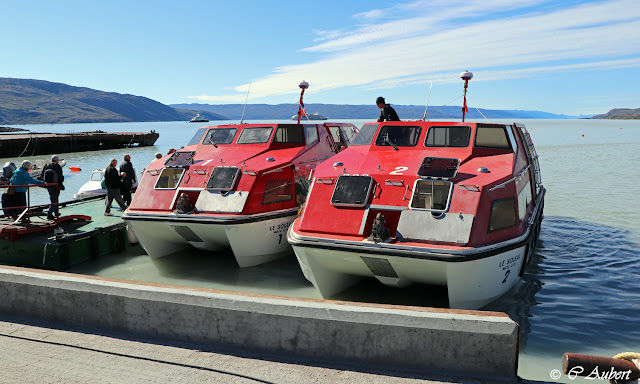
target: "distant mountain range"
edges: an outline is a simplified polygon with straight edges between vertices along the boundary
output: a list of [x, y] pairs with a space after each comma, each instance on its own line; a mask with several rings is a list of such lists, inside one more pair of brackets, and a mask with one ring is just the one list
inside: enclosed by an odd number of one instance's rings
[[[220, 105], [200, 104], [180, 104], [166, 105], [145, 97], [97, 90], [40, 80], [7, 78], [0, 78], [0, 124], [8, 125], [29, 124], [86, 123], [161, 121], [188, 121], [198, 112], [202, 118], [210, 120], [237, 120], [241, 118], [245, 106], [241, 104], [224, 104]], [[331, 119], [367, 119], [374, 120], [379, 116], [380, 112], [376, 105], [306, 104], [306, 111], [311, 114], [316, 112], [324, 115]], [[482, 119], [483, 115], [491, 119], [549, 119], [582, 118], [590, 116], [571, 116], [538, 111], [512, 110], [470, 109], [466, 116], [470, 119]], [[291, 119], [297, 112], [298, 104], [248, 104], [246, 108], [244, 119], [248, 120]], [[429, 106], [427, 119], [461, 119], [461, 106]], [[422, 119], [426, 107], [417, 105], [393, 105], [402, 120]], [[593, 118], [620, 119], [640, 119], [640, 109], [613, 109], [606, 114], [594, 116]]]
[[205, 118], [212, 120], [226, 119], [226, 117], [206, 111], [178, 110], [145, 97], [94, 90], [89, 88], [79, 87], [39, 80], [6, 78], [0, 78], [0, 124], [45, 124], [68, 123], [138, 122], [149, 121], [188, 121], [198, 112]]
[[631, 109], [621, 108], [616, 108], [611, 110], [605, 114], [597, 115], [593, 116], [592, 119], [608, 119], [625, 120], [640, 119], [640, 108]]
[[[305, 108], [308, 114], [317, 112], [326, 116], [330, 119], [370, 119], [375, 120], [380, 114], [380, 109], [374, 105], [347, 105], [325, 104], [305, 104]], [[543, 119], [555, 119], [576, 118], [576, 116], [562, 115], [538, 111], [510, 110], [501, 110], [479, 109], [482, 115], [475, 109], [469, 109], [466, 117], [470, 119], [480, 119], [484, 117], [496, 119], [522, 118]], [[246, 108], [244, 119], [248, 120], [269, 119], [289, 119], [297, 113], [298, 108], [297, 104], [279, 104], [275, 105], [263, 104], [248, 104]], [[244, 104], [223, 104], [219, 105], [201, 104], [171, 104], [170, 106], [184, 110], [202, 111], [202, 110], [223, 115], [236, 120], [241, 118], [244, 108]], [[430, 106], [427, 115], [428, 119], [460, 119], [462, 115], [461, 106]], [[392, 105], [402, 120], [413, 120], [422, 118], [425, 111], [425, 106], [409, 105]]]

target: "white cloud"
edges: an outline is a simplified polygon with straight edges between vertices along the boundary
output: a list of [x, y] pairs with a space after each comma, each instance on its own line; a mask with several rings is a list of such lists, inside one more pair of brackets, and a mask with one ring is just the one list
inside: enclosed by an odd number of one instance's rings
[[[303, 79], [309, 81], [314, 92], [329, 90], [346, 86], [360, 86], [372, 89], [397, 86], [430, 80], [434, 64], [440, 75], [437, 80], [442, 82], [445, 74], [453, 81], [459, 81], [457, 74], [467, 68], [481, 74], [476, 80], [515, 78], [553, 72], [636, 67], [640, 66], [640, 25], [640, 8], [635, 0], [619, 0], [585, 4], [544, 14], [532, 14], [516, 15], [446, 27], [447, 21], [459, 18], [454, 13], [484, 12], [489, 13], [505, 7], [513, 8], [534, 6], [539, 0], [508, 1], [504, 0], [492, 0], [478, 4], [474, 1], [457, 0], [452, 7], [431, 7], [434, 13], [377, 25], [362, 26], [349, 36], [341, 35], [306, 50], [330, 51], [324, 59], [312, 63], [275, 68], [272, 74], [252, 83], [250, 97], [254, 99], [271, 96], [298, 93], [297, 84]], [[235, 88], [237, 94], [214, 96], [201, 95], [191, 97], [201, 100], [223, 102], [244, 100], [247, 84]], [[406, 9], [438, 4], [433, 1], [405, 4]]]

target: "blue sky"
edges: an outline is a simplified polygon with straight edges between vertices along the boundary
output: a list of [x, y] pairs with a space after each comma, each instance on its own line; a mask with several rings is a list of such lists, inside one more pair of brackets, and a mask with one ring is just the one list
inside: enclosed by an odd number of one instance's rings
[[[538, 110], [575, 115], [606, 112], [613, 107], [640, 108], [640, 0], [582, 1], [510, 0], [326, 1], [319, 2], [291, 1], [30, 1], [0, 0], [2, 13], [0, 77], [33, 78], [108, 91], [146, 96], [164, 103], [243, 103], [250, 83], [249, 103], [295, 103], [299, 82], [306, 79], [311, 85], [305, 96], [306, 103], [373, 104], [376, 97], [382, 95], [392, 104], [417, 105], [425, 104], [434, 78], [430, 105], [445, 105], [463, 94], [459, 73], [467, 69], [475, 73], [468, 94], [471, 107]], [[461, 105], [459, 98], [450, 105]]]

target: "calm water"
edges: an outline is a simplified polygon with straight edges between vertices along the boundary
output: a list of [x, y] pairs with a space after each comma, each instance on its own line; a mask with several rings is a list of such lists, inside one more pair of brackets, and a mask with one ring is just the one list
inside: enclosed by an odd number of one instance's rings
[[[528, 127], [540, 156], [543, 183], [547, 189], [544, 221], [536, 256], [521, 282], [502, 298], [484, 309], [506, 312], [521, 325], [521, 353], [519, 374], [524, 378], [550, 381], [550, 370], [560, 368], [561, 353], [571, 352], [610, 356], [623, 351], [640, 351], [640, 282], [640, 207], [638, 190], [640, 174], [640, 121], [542, 120], [522, 120]], [[312, 286], [304, 279], [293, 256], [258, 267], [243, 269], [236, 268], [230, 252], [213, 256], [200, 252], [183, 252], [152, 262], [139, 247], [132, 247], [126, 252], [73, 268], [73, 272], [162, 283], [318, 298]], [[135, 167], [139, 172], [152, 160], [155, 152], [166, 153], [169, 148], [185, 145], [201, 124], [171, 123], [133, 123], [44, 126], [24, 126], [30, 130], [56, 132], [101, 130], [106, 131], [148, 131], [153, 129], [161, 134], [156, 146], [128, 149]], [[396, 290], [367, 282], [341, 295], [341, 299], [417, 305], [447, 305], [441, 292], [427, 295], [419, 288]], [[61, 198], [67, 201], [88, 178], [92, 169], [105, 167], [112, 156], [121, 161], [126, 150], [109, 150], [89, 153], [60, 154], [67, 161], [66, 186]], [[47, 202], [46, 190], [34, 191], [34, 201]], [[82, 172], [68, 173], [69, 166], [81, 166]], [[563, 377], [562, 382], [581, 382]], [[0, 159], [2, 165], [6, 161], [23, 159]], [[353, 120], [360, 127], [364, 121]], [[31, 160], [48, 156], [34, 156]]]

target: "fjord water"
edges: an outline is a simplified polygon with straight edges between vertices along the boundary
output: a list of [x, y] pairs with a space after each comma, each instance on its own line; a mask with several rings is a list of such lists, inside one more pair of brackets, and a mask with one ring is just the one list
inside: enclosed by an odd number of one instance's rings
[[[524, 378], [551, 381], [550, 371], [560, 368], [560, 359], [564, 351], [609, 356], [626, 351], [640, 352], [640, 215], [640, 169], [640, 121], [578, 120], [522, 120], [529, 130], [539, 155], [543, 182], [547, 191], [540, 241], [533, 262], [527, 267], [523, 280], [504, 296], [483, 309], [507, 312], [521, 327], [519, 375]], [[139, 247], [132, 247], [125, 252], [74, 267], [71, 272], [133, 280], [301, 297], [320, 298], [303, 276], [293, 256], [257, 267], [238, 269], [229, 251], [215, 254], [193, 251], [184, 251], [156, 261], [150, 260]], [[60, 154], [67, 161], [65, 189], [60, 201], [69, 200], [95, 168], [104, 168], [113, 156], [120, 162], [125, 152], [130, 153], [138, 175], [153, 158], [155, 152], [166, 153], [169, 148], [185, 145], [202, 124], [170, 123], [137, 123], [23, 126], [34, 131], [58, 132], [103, 130], [109, 132], [134, 132], [154, 130], [160, 133], [156, 146], [80, 153]], [[413, 287], [402, 290], [387, 288], [369, 280], [340, 295], [337, 299], [431, 306], [445, 306], [444, 290], [431, 287]], [[33, 200], [44, 204], [48, 200], [45, 189], [33, 191]], [[69, 166], [81, 166], [81, 173], [69, 173]], [[560, 382], [586, 382], [561, 376]], [[350, 121], [359, 127], [366, 121]], [[0, 160], [20, 162], [23, 158]], [[30, 160], [49, 156], [30, 156]], [[509, 123], [513, 121], [491, 121]]]

